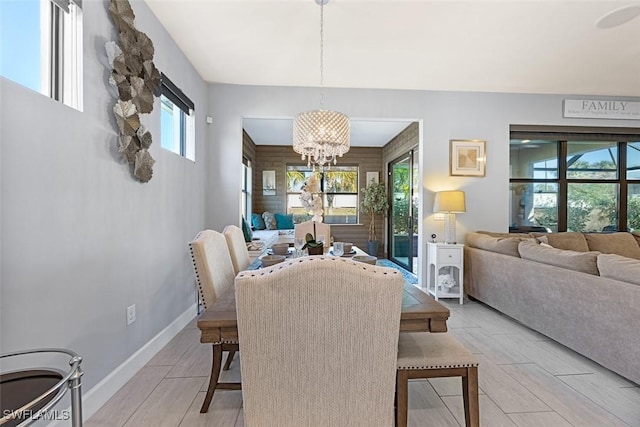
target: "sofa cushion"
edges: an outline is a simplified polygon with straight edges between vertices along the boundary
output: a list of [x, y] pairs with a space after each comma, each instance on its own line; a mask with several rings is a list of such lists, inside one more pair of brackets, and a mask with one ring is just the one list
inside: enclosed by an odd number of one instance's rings
[[266, 229], [266, 225], [261, 215], [256, 213], [251, 214], [251, 219], [252, 225], [254, 230], [264, 230]]
[[586, 252], [590, 250], [585, 237], [583, 233], [575, 232], [561, 232], [559, 233], [534, 233], [535, 237], [540, 241], [548, 244], [555, 248], [575, 251], [582, 252]]
[[242, 217], [242, 229], [244, 236], [245, 242], [251, 242], [252, 240], [253, 234], [251, 228], [244, 217]]
[[477, 233], [488, 235], [494, 237], [521, 237], [528, 238], [533, 237], [531, 234], [527, 233], [507, 233], [501, 232], [481, 231], [477, 231]]
[[469, 246], [493, 252], [495, 252], [507, 255], [519, 257], [518, 248], [519, 243], [526, 240], [533, 241], [533, 238], [521, 237], [494, 237], [486, 234], [476, 233], [470, 233], [466, 235], [465, 242]]
[[640, 247], [635, 239], [630, 233], [622, 232], [618, 232], [614, 233], [606, 233], [602, 234], [598, 233], [588, 234], [584, 234], [590, 250], [594, 251], [598, 251], [605, 254], [615, 254], [630, 258], [640, 259]]
[[276, 230], [277, 228], [277, 222], [275, 216], [275, 214], [267, 211], [265, 211], [262, 215], [263, 218], [266, 226], [267, 231], [268, 230]]
[[604, 277], [616, 280], [640, 285], [640, 261], [636, 259], [613, 254], [602, 254], [597, 257], [597, 265], [601, 276]]
[[282, 214], [274, 213], [277, 225], [277, 229], [279, 230], [283, 230], [294, 229], [293, 216], [293, 214], [285, 215], [287, 214]]
[[548, 247], [542, 246], [534, 242], [526, 242], [519, 243], [518, 250], [521, 258], [546, 264], [564, 268], [594, 275], [598, 275], [597, 258], [600, 252], [592, 251], [585, 252], [560, 249], [553, 247]]

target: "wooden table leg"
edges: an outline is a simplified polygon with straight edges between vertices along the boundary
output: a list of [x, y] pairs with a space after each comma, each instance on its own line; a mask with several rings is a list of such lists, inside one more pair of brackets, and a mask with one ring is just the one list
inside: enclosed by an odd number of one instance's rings
[[213, 351], [212, 366], [209, 384], [206, 396], [200, 411], [200, 413], [205, 413], [207, 412], [217, 386], [222, 363], [222, 344], [213, 344]]

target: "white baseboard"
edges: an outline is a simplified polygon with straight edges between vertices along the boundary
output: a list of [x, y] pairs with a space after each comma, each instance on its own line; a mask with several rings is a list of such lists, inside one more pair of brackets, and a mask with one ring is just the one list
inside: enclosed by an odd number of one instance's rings
[[[82, 404], [83, 419], [86, 421], [100, 408], [128, 381], [143, 367], [174, 337], [196, 316], [197, 308], [197, 304], [193, 304], [169, 325], [155, 336], [109, 374], [87, 392], [83, 393]], [[49, 427], [61, 427], [70, 425], [70, 420], [64, 421], [55, 421], [49, 424]], [[67, 408], [70, 414], [71, 407]]]

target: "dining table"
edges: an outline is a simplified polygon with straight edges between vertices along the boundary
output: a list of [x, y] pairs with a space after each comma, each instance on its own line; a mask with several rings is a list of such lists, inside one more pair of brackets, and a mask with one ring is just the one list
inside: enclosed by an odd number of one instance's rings
[[[207, 394], [201, 408], [201, 413], [207, 412], [215, 390], [223, 389], [230, 390], [241, 390], [241, 382], [218, 382], [222, 363], [223, 344], [237, 342], [238, 338], [237, 318], [235, 300], [235, 292], [232, 290], [219, 296], [213, 305], [203, 312], [197, 322], [197, 326], [201, 332], [200, 343], [213, 344], [213, 357], [211, 373]], [[399, 332], [429, 332], [438, 333], [447, 331], [447, 321], [450, 315], [449, 309], [436, 301], [416, 286], [406, 281], [404, 284]]]

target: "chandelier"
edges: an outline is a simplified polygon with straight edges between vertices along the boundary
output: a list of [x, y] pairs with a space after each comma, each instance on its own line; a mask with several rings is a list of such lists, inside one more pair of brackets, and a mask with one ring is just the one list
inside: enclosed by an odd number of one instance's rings
[[330, 0], [315, 0], [320, 7], [320, 109], [301, 113], [295, 116], [293, 124], [293, 148], [296, 153], [301, 154], [301, 158], [307, 161], [307, 166], [323, 166], [337, 163], [337, 157], [341, 157], [350, 149], [350, 129], [349, 118], [343, 113], [324, 109], [324, 102], [323, 91], [324, 87], [323, 76], [323, 7]]

